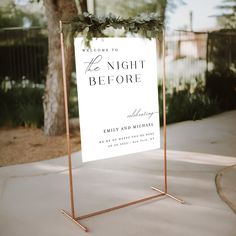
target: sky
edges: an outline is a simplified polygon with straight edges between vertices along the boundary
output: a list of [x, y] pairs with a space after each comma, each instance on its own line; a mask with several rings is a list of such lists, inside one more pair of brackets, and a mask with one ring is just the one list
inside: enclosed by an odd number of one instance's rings
[[187, 4], [186, 5], [178, 6], [178, 8], [173, 12], [175, 13], [169, 13], [168, 25], [170, 30], [179, 29], [183, 29], [185, 25], [189, 25], [190, 20], [189, 13], [191, 10], [193, 13], [193, 30], [195, 31], [199, 31], [208, 29], [213, 27], [216, 26], [216, 20], [214, 17], [210, 17], [208, 16], [219, 14], [219, 10], [215, 9], [216, 5], [221, 5], [222, 1], [223, 0], [185, 0], [183, 1]]

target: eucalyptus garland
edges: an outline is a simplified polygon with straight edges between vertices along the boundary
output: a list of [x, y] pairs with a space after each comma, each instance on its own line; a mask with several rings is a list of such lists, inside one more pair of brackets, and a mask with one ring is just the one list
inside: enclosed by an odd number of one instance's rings
[[81, 14], [76, 17], [69, 23], [65, 29], [68, 37], [74, 37], [79, 34], [85, 37], [85, 41], [88, 47], [90, 41], [93, 37], [97, 38], [102, 37], [108, 37], [104, 31], [111, 26], [114, 29], [124, 29], [124, 34], [129, 33], [134, 34], [138, 34], [141, 36], [146, 38], [159, 37], [161, 34], [163, 26], [163, 20], [155, 13], [151, 13], [147, 15], [145, 14], [141, 14], [133, 18], [122, 19], [111, 14], [106, 17], [101, 17], [93, 15], [88, 13]]

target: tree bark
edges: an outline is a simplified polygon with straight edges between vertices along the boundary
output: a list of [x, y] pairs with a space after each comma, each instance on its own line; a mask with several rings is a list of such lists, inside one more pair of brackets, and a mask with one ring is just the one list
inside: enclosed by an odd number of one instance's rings
[[79, 0], [81, 12], [84, 13], [84, 12], [88, 12], [87, 1], [88, 0]]
[[[46, 87], [44, 95], [44, 135], [60, 135], [65, 133], [65, 121], [63, 85], [62, 69], [61, 54], [60, 42], [59, 25], [59, 20], [69, 20], [77, 15], [77, 11], [76, 4], [74, 0], [44, 0], [44, 4], [46, 12], [48, 27], [48, 70], [46, 82]], [[71, 74], [73, 67], [73, 42], [69, 42], [71, 43], [65, 49], [66, 73], [67, 82], [68, 86], [71, 78]]]

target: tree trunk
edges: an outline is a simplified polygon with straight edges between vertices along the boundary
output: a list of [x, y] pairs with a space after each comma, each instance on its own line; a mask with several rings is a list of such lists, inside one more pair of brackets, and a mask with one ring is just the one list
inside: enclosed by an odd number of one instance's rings
[[80, 8], [82, 13], [87, 12], [88, 12], [87, 1], [88, 0], [79, 0], [80, 4]]
[[[44, 4], [46, 11], [47, 20], [48, 26], [48, 70], [46, 82], [46, 86], [43, 105], [44, 105], [44, 135], [59, 135], [65, 133], [65, 123], [64, 100], [62, 71], [61, 52], [60, 43], [59, 24], [59, 20], [68, 20], [77, 15], [77, 10], [76, 5], [74, 0], [44, 0]], [[73, 66], [73, 41], [65, 49], [66, 73], [67, 83], [69, 86], [69, 83]]]

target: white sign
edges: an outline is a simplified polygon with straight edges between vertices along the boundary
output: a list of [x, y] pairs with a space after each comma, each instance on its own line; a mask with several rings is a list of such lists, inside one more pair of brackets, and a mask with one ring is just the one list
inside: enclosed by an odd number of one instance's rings
[[151, 40], [140, 38], [100, 38], [92, 40], [90, 48], [85, 47], [83, 38], [75, 38], [75, 47], [76, 69], [78, 93], [81, 141], [82, 158], [84, 162], [139, 152], [160, 148], [160, 130], [159, 119], [158, 96], [157, 71], [156, 44], [155, 38]]

